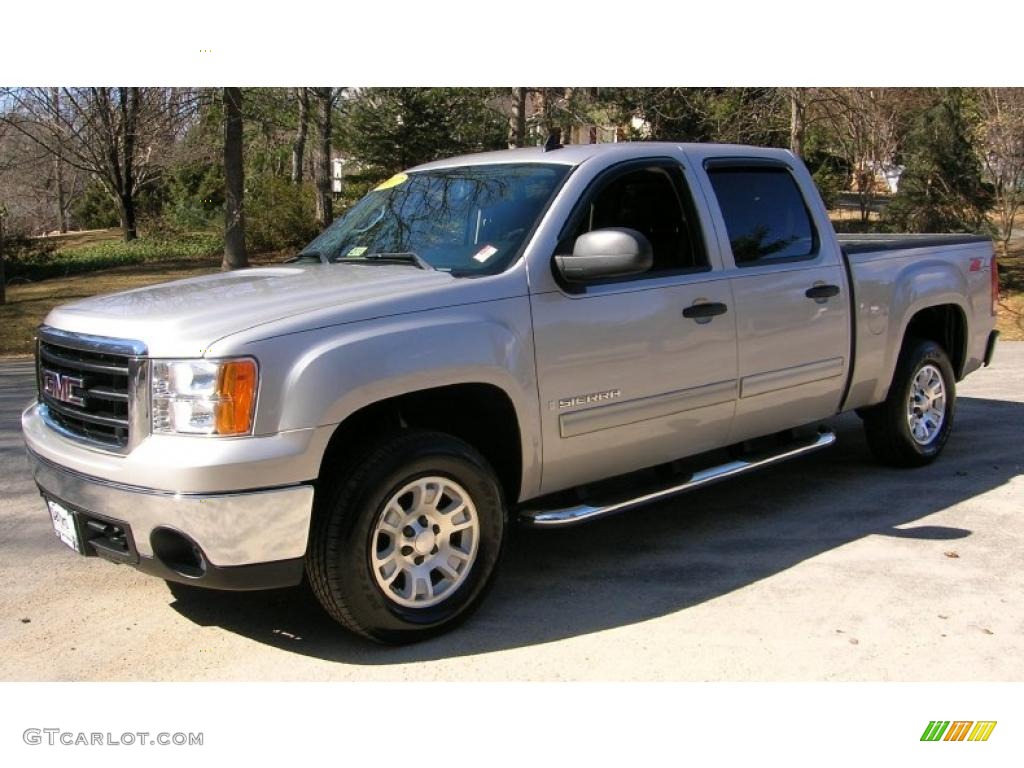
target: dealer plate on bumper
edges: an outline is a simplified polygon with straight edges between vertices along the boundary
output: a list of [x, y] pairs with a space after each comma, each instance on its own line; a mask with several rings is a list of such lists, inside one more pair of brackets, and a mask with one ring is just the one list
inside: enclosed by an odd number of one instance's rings
[[74, 513], [53, 500], [45, 499], [48, 508], [56, 536], [69, 547], [77, 552], [82, 553]]

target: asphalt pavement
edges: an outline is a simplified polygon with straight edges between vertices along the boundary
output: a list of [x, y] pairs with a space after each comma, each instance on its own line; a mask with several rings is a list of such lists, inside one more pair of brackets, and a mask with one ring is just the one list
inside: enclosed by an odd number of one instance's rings
[[856, 416], [834, 419], [839, 443], [829, 450], [618, 517], [565, 531], [516, 531], [493, 592], [476, 617], [456, 632], [413, 647], [383, 648], [351, 636], [333, 624], [301, 588], [263, 593], [225, 593], [174, 587], [125, 567], [77, 556], [57, 540], [27, 469], [19, 428], [20, 411], [32, 397], [33, 379], [30, 361], [0, 361], [0, 639], [1, 680], [645, 680], [1024, 680], [1024, 343], [1003, 343], [993, 364], [960, 384], [956, 429], [940, 461], [920, 470], [896, 470], [878, 466], [870, 457]]

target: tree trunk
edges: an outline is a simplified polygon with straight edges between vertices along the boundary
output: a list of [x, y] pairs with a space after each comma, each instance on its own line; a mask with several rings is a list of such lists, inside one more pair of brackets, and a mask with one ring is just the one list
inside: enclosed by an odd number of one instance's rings
[[516, 88], [516, 107], [514, 131], [514, 145], [517, 147], [526, 147], [527, 118], [526, 117], [527, 95], [528, 89], [524, 87]]
[[856, 173], [860, 221], [865, 224], [869, 221], [872, 201], [873, 201], [873, 189], [874, 177], [871, 170], [862, 166]]
[[122, 182], [120, 192], [121, 224], [124, 239], [127, 243], [137, 238], [136, 214], [134, 200], [136, 179], [134, 165], [134, 158], [140, 95], [138, 87], [127, 88], [121, 87], [120, 92], [121, 134], [120, 140], [121, 153], [120, 162], [122, 170]]
[[296, 94], [299, 110], [297, 131], [292, 146], [291, 180], [293, 184], [302, 184], [304, 171], [303, 167], [306, 139], [307, 141], [309, 114], [309, 97], [308, 88], [302, 87], [296, 89]]
[[331, 192], [331, 151], [332, 105], [333, 101], [331, 88], [317, 88], [316, 92], [319, 108], [317, 118], [317, 124], [319, 143], [315, 166], [316, 200], [316, 212], [318, 224], [322, 231], [333, 221], [333, 202]]
[[117, 199], [123, 240], [127, 242], [131, 241], [137, 238], [136, 214], [133, 195], [129, 192], [125, 192], [119, 194]]
[[[54, 154], [54, 164], [57, 200], [58, 228], [61, 233], [68, 232], [67, 207], [64, 191], [63, 164], [62, 150], [59, 138], [57, 138], [54, 143], [56, 150]], [[60, 118], [60, 89], [55, 87], [51, 89], [52, 109], [56, 120]]]
[[548, 88], [540, 89], [541, 110], [541, 120], [546, 134], [550, 134], [554, 126], [552, 125], [551, 92], [554, 89]]
[[62, 234], [68, 232], [68, 225], [66, 213], [66, 204], [64, 190], [63, 165], [61, 156], [58, 152], [54, 159], [56, 191], [57, 197], [58, 229]]
[[790, 92], [791, 117], [790, 130], [790, 150], [795, 155], [802, 158], [803, 152], [804, 126], [804, 108], [797, 97], [795, 92]]
[[[563, 145], [568, 145], [573, 143], [573, 124], [569, 115], [563, 116], [567, 121], [562, 128], [562, 141]], [[574, 92], [574, 88], [564, 88], [561, 95], [567, 105], [571, 104]]]
[[223, 97], [225, 112], [224, 153], [224, 170], [226, 190], [225, 201], [225, 247], [222, 265], [223, 271], [249, 267], [245, 246], [244, 221], [244, 175], [242, 145], [242, 96], [240, 88], [224, 88]]

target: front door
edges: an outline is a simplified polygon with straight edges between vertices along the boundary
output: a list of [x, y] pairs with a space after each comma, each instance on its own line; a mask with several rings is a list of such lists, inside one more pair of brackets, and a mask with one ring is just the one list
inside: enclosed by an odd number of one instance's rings
[[[548, 493], [603, 476], [609, 477], [720, 446], [727, 440], [738, 390], [735, 337], [735, 315], [729, 282], [711, 261], [681, 165], [670, 159], [653, 159], [620, 165], [601, 176], [574, 212], [558, 252], [570, 252], [577, 235], [605, 227], [627, 227], [642, 232], [652, 244], [654, 262], [650, 272], [631, 278], [531, 295], [541, 407], [544, 459], [543, 492]], [[691, 309], [700, 303], [721, 305], [713, 316]]]

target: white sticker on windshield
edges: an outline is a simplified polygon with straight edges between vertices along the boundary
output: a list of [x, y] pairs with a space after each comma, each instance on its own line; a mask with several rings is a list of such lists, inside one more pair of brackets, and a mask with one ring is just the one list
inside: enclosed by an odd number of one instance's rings
[[498, 252], [498, 248], [491, 245], [487, 244], [473, 256], [473, 259], [481, 263], [485, 262], [493, 255]]
[[350, 249], [346, 255], [349, 257], [357, 257], [363, 255], [369, 248], [362, 246], [357, 246]]

